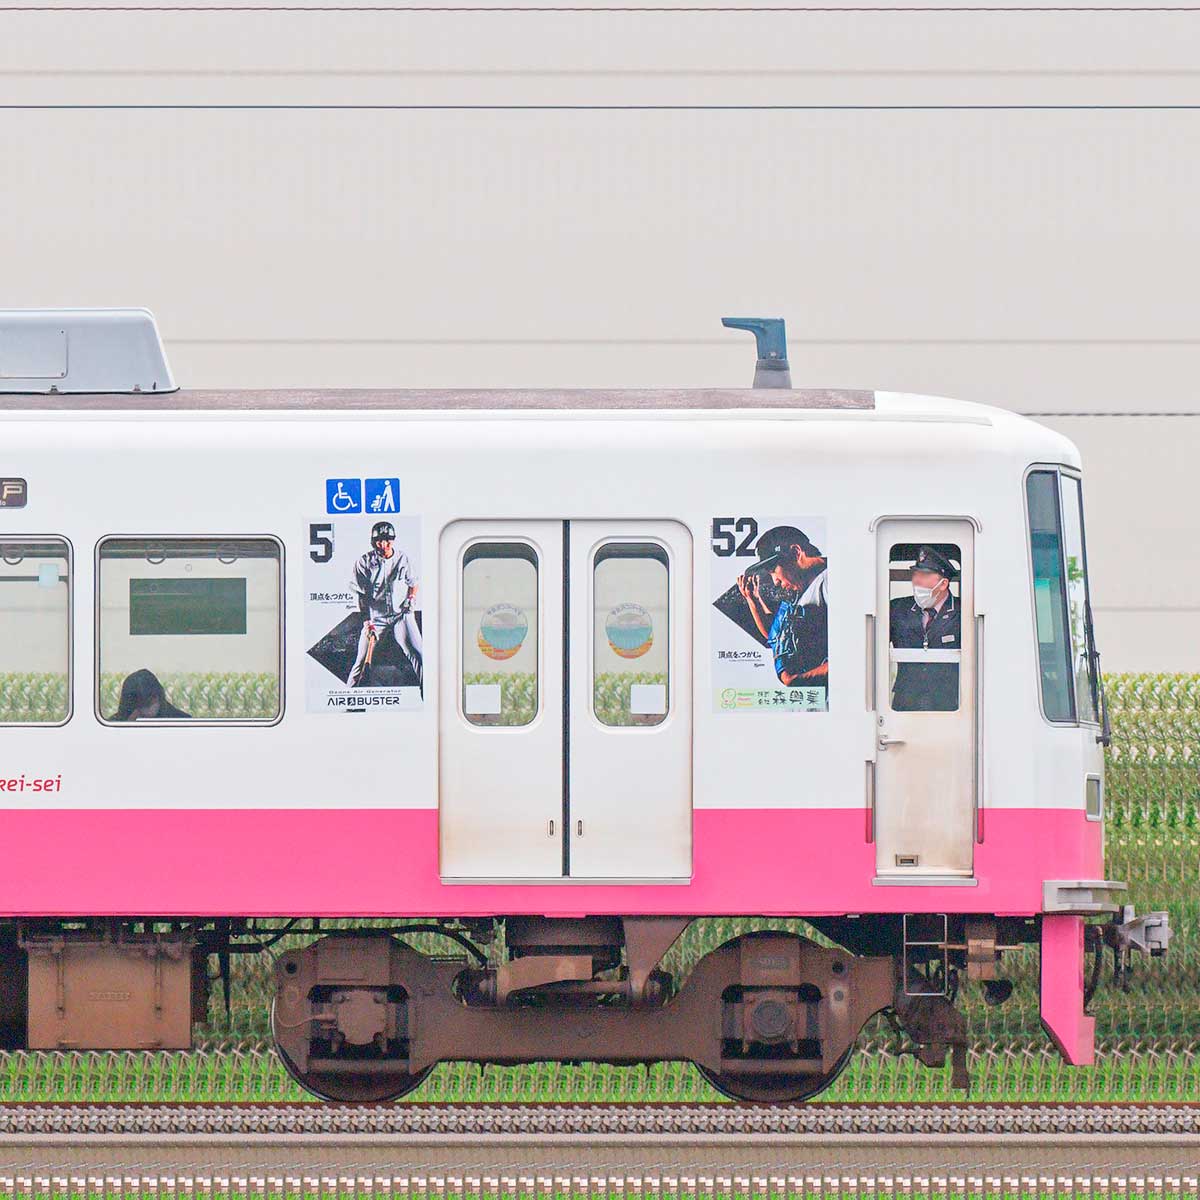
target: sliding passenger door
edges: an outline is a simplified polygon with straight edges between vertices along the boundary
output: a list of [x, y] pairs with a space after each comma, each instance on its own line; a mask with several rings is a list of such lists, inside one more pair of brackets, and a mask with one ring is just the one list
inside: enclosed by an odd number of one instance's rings
[[674, 522], [575, 522], [570, 522], [570, 618], [569, 867], [572, 878], [639, 879], [688, 878], [691, 873], [692, 819], [691, 540], [687, 530]]
[[459, 522], [447, 529], [440, 548], [440, 867], [443, 877], [475, 880], [559, 878], [563, 872], [563, 522], [554, 521]]
[[690, 877], [692, 834], [691, 745], [691, 541], [686, 528], [671, 522], [457, 522], [444, 532], [440, 553], [440, 872], [446, 880], [676, 880]]

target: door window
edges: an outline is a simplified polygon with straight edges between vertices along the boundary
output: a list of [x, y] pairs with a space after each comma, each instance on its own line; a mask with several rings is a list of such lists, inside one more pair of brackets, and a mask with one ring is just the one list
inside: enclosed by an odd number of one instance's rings
[[470, 545], [464, 554], [462, 570], [462, 635], [461, 658], [462, 712], [468, 723], [480, 726], [525, 726], [534, 721], [539, 707], [538, 652], [538, 557], [532, 546], [518, 542], [487, 542]]
[[889, 694], [892, 711], [956, 712], [960, 706], [960, 672], [962, 643], [960, 574], [962, 558], [960, 547], [947, 543], [928, 544], [898, 543], [891, 546], [889, 554]]
[[207, 722], [274, 722], [282, 712], [282, 557], [280, 544], [272, 538], [186, 539], [108, 538], [98, 547], [98, 713], [103, 721], [124, 723]]
[[61, 725], [69, 719], [71, 708], [70, 664], [71, 580], [69, 545], [62, 539], [9, 539], [0, 544], [0, 725]]
[[593, 568], [593, 705], [596, 719], [608, 727], [656, 726], [666, 719], [669, 707], [669, 565], [666, 550], [657, 544], [612, 542], [604, 545], [595, 553]]

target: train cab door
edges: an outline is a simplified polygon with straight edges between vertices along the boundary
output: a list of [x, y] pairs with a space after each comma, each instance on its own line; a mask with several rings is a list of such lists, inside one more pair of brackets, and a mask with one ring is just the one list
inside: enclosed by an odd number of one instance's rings
[[976, 825], [978, 736], [974, 583], [974, 529], [970, 521], [932, 520], [885, 520], [878, 524], [874, 677], [876, 733], [872, 830], [876, 846], [876, 870], [879, 881], [898, 882], [972, 877]]
[[570, 877], [627, 880], [685, 879], [691, 876], [692, 830], [691, 538], [685, 527], [670, 521], [570, 522], [570, 687], [568, 796]]
[[440, 547], [439, 808], [440, 871], [443, 877], [458, 879], [548, 879], [561, 877], [563, 868], [563, 645], [564, 527], [559, 521], [459, 522], [447, 528]]

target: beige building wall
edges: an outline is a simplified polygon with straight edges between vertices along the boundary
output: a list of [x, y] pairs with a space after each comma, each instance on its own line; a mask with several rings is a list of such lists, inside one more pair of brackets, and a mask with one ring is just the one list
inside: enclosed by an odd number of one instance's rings
[[722, 314], [785, 315], [795, 381], [805, 386], [873, 387], [947, 394], [1032, 412], [1073, 437], [1084, 452], [1099, 636], [1109, 670], [1200, 670], [1200, 529], [1192, 480], [1200, 449], [1196, 281], [1200, 276], [1200, 114], [1196, 109], [1200, 24], [1194, 13], [999, 12], [979, 13], [19, 12], [0, 0], [0, 305], [146, 305], [157, 313], [176, 376], [185, 386], [736, 385], [750, 382], [750, 339], [720, 330]]

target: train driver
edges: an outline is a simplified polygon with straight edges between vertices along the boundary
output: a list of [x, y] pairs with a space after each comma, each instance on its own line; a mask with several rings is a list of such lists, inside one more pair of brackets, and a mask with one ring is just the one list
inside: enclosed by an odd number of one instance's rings
[[[759, 561], [738, 579], [738, 588], [760, 633], [772, 648], [777, 678], [787, 686], [828, 687], [828, 663], [827, 560], [802, 530], [789, 526], [777, 526], [762, 534], [755, 545]], [[781, 590], [784, 598], [773, 608], [763, 585], [764, 575]]]
[[929, 661], [920, 661], [918, 654], [898, 661], [891, 707], [896, 711], [956, 711], [959, 706], [959, 662], [935, 661], [937, 651], [961, 651], [960, 610], [950, 586], [957, 573], [952, 561], [933, 547], [925, 545], [918, 548], [912, 567], [912, 596], [892, 599], [890, 603], [890, 639], [892, 647], [899, 650], [934, 651]]

